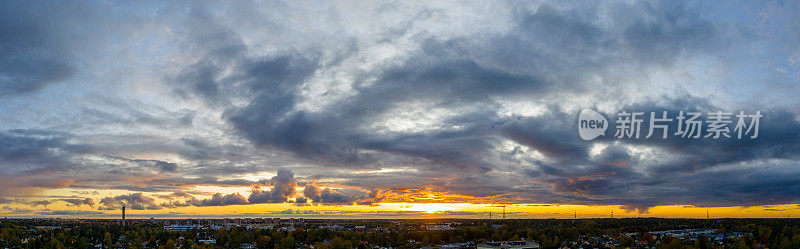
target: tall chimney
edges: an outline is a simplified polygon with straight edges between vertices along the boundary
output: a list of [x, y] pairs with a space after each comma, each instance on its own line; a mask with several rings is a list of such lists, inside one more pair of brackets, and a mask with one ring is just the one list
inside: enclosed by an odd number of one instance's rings
[[125, 206], [122, 206], [122, 224], [124, 227], [125, 223]]

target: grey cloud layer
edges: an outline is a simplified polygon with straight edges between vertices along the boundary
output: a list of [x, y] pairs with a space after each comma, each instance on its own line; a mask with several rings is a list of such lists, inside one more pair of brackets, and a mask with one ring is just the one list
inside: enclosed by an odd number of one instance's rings
[[[251, 193], [246, 197], [238, 193], [227, 194], [215, 193], [208, 199], [198, 199], [186, 192], [180, 191], [165, 195], [147, 195], [143, 193], [136, 193], [103, 198], [100, 202], [100, 210], [115, 210], [125, 206], [134, 210], [156, 210], [164, 208], [171, 208], [191, 206], [217, 206], [242, 205], [268, 203], [295, 203], [299, 206], [312, 205], [350, 205], [355, 203], [369, 205], [371, 200], [376, 198], [375, 193], [351, 195], [345, 195], [328, 188], [323, 188], [310, 184], [305, 184], [301, 195], [294, 189], [299, 186], [298, 180], [294, 178], [294, 173], [287, 169], [281, 169], [275, 177], [254, 183]], [[63, 199], [61, 200], [76, 206], [87, 205], [93, 208], [94, 202], [92, 198], [77, 199]], [[155, 197], [168, 200], [159, 204]], [[268, 186], [269, 190], [261, 189]], [[15, 202], [12, 200], [4, 200], [8, 202]], [[35, 204], [28, 203], [35, 208]]]
[[[125, 189], [136, 192], [184, 191], [196, 185], [256, 186], [247, 197], [240, 194], [216, 194], [205, 200], [192, 199], [159, 204], [142, 193], [104, 198], [99, 203], [103, 209], [129, 205], [138, 210], [186, 205], [211, 206], [257, 203], [309, 202], [320, 204], [374, 203], [393, 190], [424, 189], [479, 198], [478, 202], [538, 202], [624, 205], [641, 210], [659, 204], [754, 205], [796, 202], [800, 133], [796, 100], [782, 99], [764, 105], [731, 101], [734, 97], [776, 90], [742, 76], [742, 82], [720, 82], [743, 61], [731, 61], [761, 39], [757, 25], [749, 25], [747, 16], [732, 22], [706, 12], [702, 3], [598, 3], [593, 6], [563, 6], [557, 3], [525, 4], [501, 2], [500, 12], [474, 13], [466, 2], [442, 9], [411, 3], [390, 3], [370, 9], [349, 9], [346, 3], [308, 11], [319, 15], [300, 18], [278, 14], [281, 8], [302, 8], [291, 4], [262, 7], [243, 4], [169, 4], [155, 14], [178, 13], [145, 21], [179, 56], [152, 66], [168, 68], [146, 78], [156, 83], [136, 81], [137, 101], [97, 100], [112, 109], [80, 108], [90, 127], [7, 130], [0, 134], [0, 179], [12, 179], [6, 189], [72, 187]], [[744, 107], [765, 111], [758, 140], [614, 140], [606, 136], [590, 143], [577, 137], [574, 121], [580, 108], [595, 108], [609, 115], [622, 110], [649, 111], [727, 110]], [[38, 21], [30, 23], [4, 17], [0, 21], [1, 31], [26, 34], [0, 38], [0, 70], [0, 95], [35, 91], [76, 73], [76, 63], [68, 54], [76, 48], [55, 44], [34, 42], [64, 35], [38, 26], [49, 19], [29, 10], [36, 6], [8, 6]], [[797, 72], [758, 72], [770, 81], [797, 86]], [[349, 11], [371, 16], [397, 15], [398, 22], [361, 22]], [[278, 172], [269, 181], [255, 182], [241, 178], [245, 173]], [[478, 17], [501, 20], [463, 31], [461, 26]], [[324, 27], [307, 27], [297, 24], [318, 16], [329, 18]], [[789, 46], [770, 46], [771, 52], [800, 53]], [[294, 173], [308, 180], [301, 194]], [[345, 185], [352, 189], [334, 190], [326, 185]]]

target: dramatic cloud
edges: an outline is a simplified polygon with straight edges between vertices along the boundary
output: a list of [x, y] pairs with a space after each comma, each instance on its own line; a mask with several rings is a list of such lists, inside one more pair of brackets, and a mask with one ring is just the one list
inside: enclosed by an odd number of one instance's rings
[[287, 214], [292, 215], [290, 214], [303, 215], [315, 215], [322, 214], [322, 213], [317, 211], [311, 210], [301, 210], [285, 209], [287, 210], [271, 212], [274, 214]]
[[53, 210], [51, 211], [44, 211], [36, 212], [37, 215], [56, 216], [84, 216], [101, 215], [105, 213], [99, 211], [77, 210]]
[[335, 192], [329, 188], [325, 188], [323, 189], [314, 185], [307, 185], [304, 189], [303, 194], [306, 198], [310, 198], [316, 204], [350, 204], [354, 201], [349, 197], [345, 195]]
[[[209, 206], [218, 206], [269, 203], [289, 203], [293, 202], [300, 205], [307, 204], [309, 199], [315, 204], [328, 204], [343, 205], [352, 204], [356, 201], [362, 204], [368, 205], [374, 203], [379, 197], [378, 191], [373, 191], [370, 195], [363, 196], [364, 200], [356, 200], [356, 198], [336, 192], [329, 188], [322, 188], [312, 184], [306, 184], [302, 193], [303, 196], [297, 196], [296, 189], [298, 184], [292, 171], [286, 169], [282, 169], [277, 172], [277, 175], [268, 180], [262, 180], [254, 187], [247, 199], [238, 193], [226, 195], [219, 193], [215, 193], [211, 199], [197, 200], [192, 197], [184, 196], [182, 192], [177, 192], [170, 195], [160, 197], [170, 199], [176, 196], [192, 198], [182, 205]], [[181, 202], [176, 201], [162, 204], [162, 206], [169, 207], [181, 206]], [[261, 187], [265, 185], [271, 188], [270, 190], [262, 190]], [[295, 198], [294, 202], [289, 198]]]
[[92, 207], [94, 207], [95, 203], [93, 199], [91, 198], [80, 199], [78, 198], [75, 198], [71, 199], [62, 199], [60, 200], [68, 203], [74, 206], [78, 206], [85, 205]]
[[165, 199], [172, 200], [178, 198], [193, 198], [193, 196], [189, 193], [185, 191], [178, 191], [170, 194], [162, 195], [158, 195], [158, 197]]
[[111, 159], [119, 160], [125, 162], [136, 164], [141, 167], [151, 167], [163, 171], [174, 171], [178, 168], [177, 164], [158, 160], [152, 160], [134, 159], [130, 159], [119, 157], [112, 157]]
[[271, 186], [271, 190], [262, 190], [258, 187], [255, 187], [252, 191], [248, 199], [249, 203], [279, 203], [286, 202], [288, 198], [293, 197], [296, 193], [295, 187], [297, 186], [297, 182], [294, 178], [294, 173], [286, 169], [282, 169], [277, 172], [277, 175], [270, 180], [261, 182]]
[[74, 73], [75, 69], [68, 46], [60, 40], [66, 31], [61, 29], [66, 26], [59, 22], [58, 17], [60, 13], [56, 14], [42, 10], [46, 8], [61, 9], [55, 4], [48, 6], [37, 6], [40, 8], [32, 8], [25, 3], [16, 3], [8, 2], [3, 4], [0, 13], [0, 36], [4, 37], [0, 42], [0, 51], [3, 55], [0, 59], [0, 96], [5, 96], [33, 91], [39, 89], [48, 84], [66, 79]]
[[49, 205], [53, 203], [52, 202], [47, 200], [39, 200], [37, 201], [33, 201], [28, 204], [32, 206], [32, 207], [43, 206], [46, 208], [48, 204]]
[[7, 194], [31, 188], [45, 188], [62, 187], [69, 183], [70, 179], [59, 179], [52, 177], [60, 171], [71, 165], [66, 154], [71, 152], [65, 141], [66, 138], [62, 135], [55, 133], [32, 130], [13, 130], [0, 133], [0, 194]]
[[215, 193], [211, 199], [206, 199], [198, 201], [190, 201], [191, 204], [198, 206], [219, 206], [234, 205], [238, 205], [247, 204], [247, 199], [243, 196], [238, 193], [229, 194], [224, 196], [219, 193]]
[[34, 210], [22, 208], [18, 208], [6, 206], [5, 206], [1, 209], [4, 211], [8, 211], [3, 213], [6, 215], [12, 214], [18, 214], [23, 215], [31, 213]]
[[134, 193], [132, 194], [122, 195], [114, 197], [106, 197], [100, 200], [100, 210], [115, 210], [120, 209], [124, 206], [129, 209], [136, 210], [157, 210], [162, 208], [160, 205], [156, 204], [156, 200], [153, 198], [145, 195], [141, 193]]
[[[142, 3], [134, 7], [127, 3], [12, 2], [0, 3], [0, 168], [0, 203], [28, 205], [35, 209], [56, 203], [110, 210], [126, 207], [134, 210], [292, 202], [296, 206], [331, 205], [374, 205], [384, 202], [434, 203], [438, 202], [618, 205], [641, 212], [658, 205], [739, 206], [800, 203], [800, 133], [800, 63], [800, 31], [796, 29], [798, 5], [791, 3], [671, 2], [598, 2], [571, 6], [562, 2], [497, 2], [489, 9], [483, 3], [453, 2], [335, 2], [315, 4], [235, 2]], [[688, 139], [673, 135], [665, 139], [613, 139], [615, 117], [620, 111], [667, 112], [673, 117], [680, 111], [762, 112], [758, 139]], [[581, 140], [576, 129], [577, 114], [586, 107], [602, 113], [612, 123], [605, 135], [591, 141]], [[59, 196], [49, 194], [65, 189], [84, 192]], [[385, 215], [418, 215], [399, 212]], [[284, 210], [288, 216], [299, 210]]]

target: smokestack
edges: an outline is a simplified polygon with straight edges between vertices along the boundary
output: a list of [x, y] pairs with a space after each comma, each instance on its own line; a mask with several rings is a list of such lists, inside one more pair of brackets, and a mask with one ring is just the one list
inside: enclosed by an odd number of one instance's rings
[[121, 219], [122, 225], [125, 225], [125, 206], [122, 206], [122, 221]]

